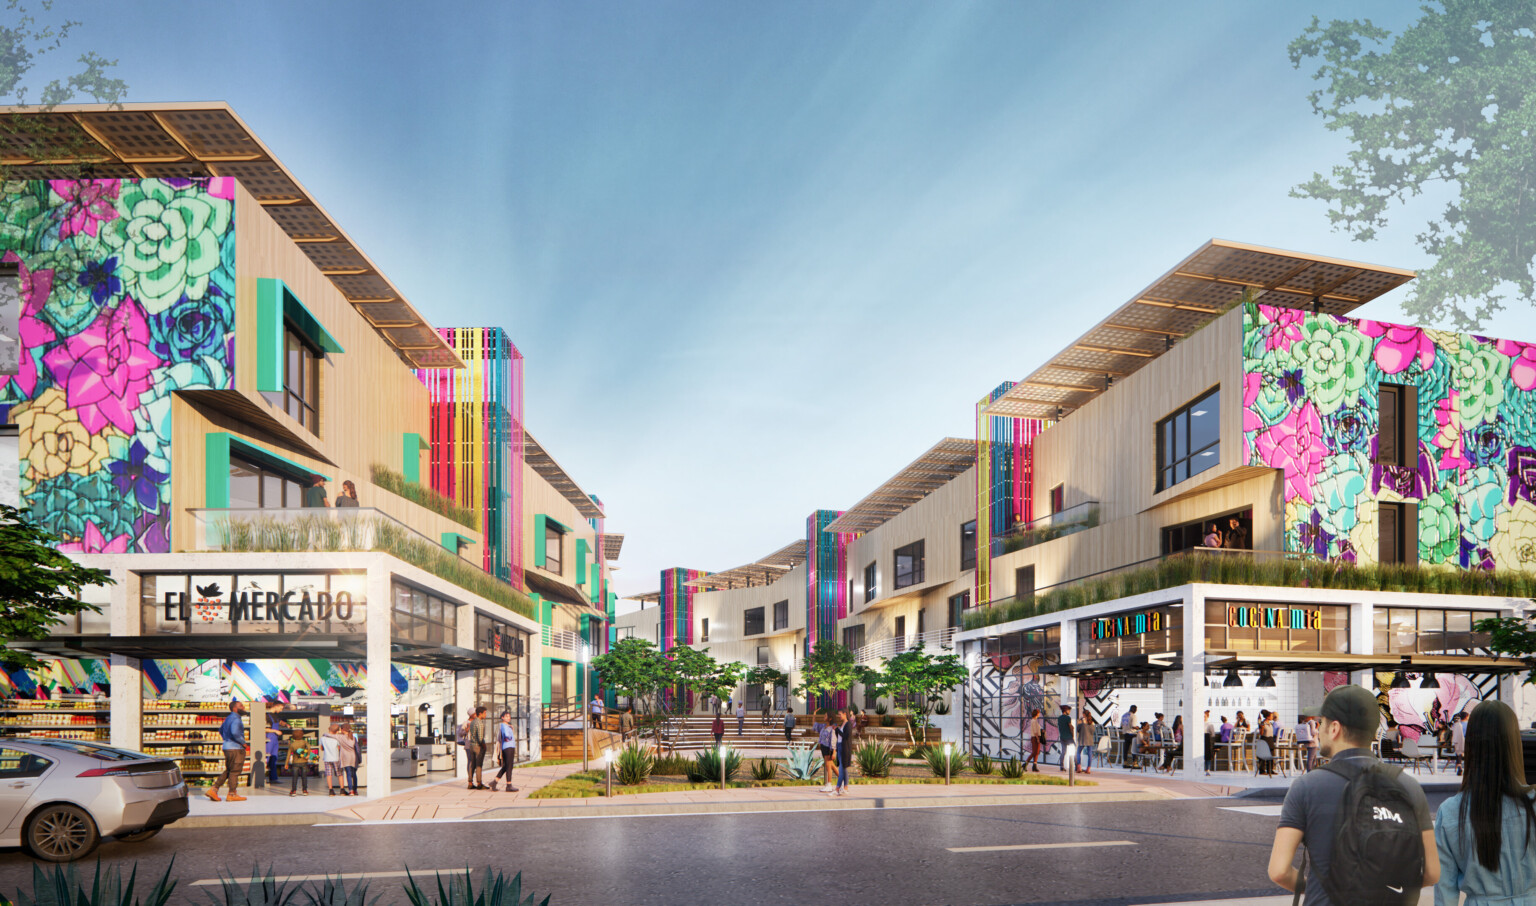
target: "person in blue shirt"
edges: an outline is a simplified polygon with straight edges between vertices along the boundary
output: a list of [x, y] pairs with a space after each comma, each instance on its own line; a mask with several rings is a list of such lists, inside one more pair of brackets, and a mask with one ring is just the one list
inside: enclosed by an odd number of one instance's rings
[[1525, 906], [1536, 904], [1536, 792], [1528, 783], [1517, 717], [1507, 704], [1490, 699], [1475, 706], [1465, 724], [1466, 756], [1461, 791], [1440, 805], [1435, 824], [1435, 840], [1442, 869], [1434, 894], [1435, 906], [1455, 906], [1464, 892], [1468, 906], [1491, 903]]
[[221, 802], [217, 789], [228, 779], [228, 801], [245, 801], [245, 797], [238, 795], [237, 789], [243, 770], [247, 749], [243, 716], [246, 708], [242, 702], [231, 701], [230, 712], [220, 727], [221, 744], [225, 760], [225, 769], [217, 778], [207, 794], [208, 799]]
[[490, 790], [496, 791], [500, 780], [504, 778], [506, 782], [506, 791], [514, 793], [519, 791], [512, 784], [512, 777], [517, 755], [516, 749], [517, 743], [516, 732], [511, 710], [503, 710], [496, 733], [500, 765], [497, 775], [490, 784]]

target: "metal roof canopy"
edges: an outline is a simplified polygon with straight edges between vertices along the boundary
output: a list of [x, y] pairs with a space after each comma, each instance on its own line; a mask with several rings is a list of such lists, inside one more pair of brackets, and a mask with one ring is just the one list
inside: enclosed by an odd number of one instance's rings
[[[44, 113], [32, 106], [0, 105], [0, 117], [6, 120], [12, 134], [0, 134], [0, 161], [19, 179], [49, 179], [66, 175], [63, 164], [88, 164], [93, 178], [227, 177], [236, 179], [402, 358], [414, 368], [464, 368], [461, 358], [228, 105], [222, 102], [162, 103], [59, 105]], [[46, 161], [26, 157], [29, 119], [51, 135], [68, 135], [71, 146], [87, 150], [66, 160]]]
[[580, 589], [556, 578], [534, 570], [526, 570], [524, 574], [525, 582], [545, 598], [568, 608], [574, 608], [576, 613], [589, 615], [599, 619], [607, 617], [605, 611], [598, 609]]
[[[367, 662], [366, 637], [362, 634], [314, 634], [290, 635], [263, 633], [214, 634], [179, 633], [141, 636], [63, 635], [40, 641], [16, 642], [15, 647], [63, 657], [99, 656], [117, 654], [141, 659], [170, 658], [192, 658], [225, 660], [300, 659], [320, 659]], [[461, 670], [506, 666], [507, 659], [450, 645], [424, 645], [397, 639], [391, 641], [391, 661], [440, 669]]]
[[604, 511], [576, 483], [531, 434], [524, 429], [524, 458], [532, 468], [573, 505], [584, 518], [604, 518]]
[[602, 559], [606, 561], [613, 561], [619, 559], [620, 553], [625, 536], [621, 534], [601, 534], [599, 538]]
[[1389, 654], [1371, 655], [1340, 653], [1214, 651], [1207, 652], [1206, 671], [1228, 669], [1302, 671], [1354, 671], [1358, 670], [1423, 672], [1429, 670], [1441, 673], [1511, 673], [1531, 669], [1532, 665], [1523, 659], [1474, 655], [1405, 655]]
[[944, 438], [906, 467], [828, 525], [823, 531], [837, 533], [865, 533], [883, 524], [974, 466], [976, 462], [976, 440]]
[[1150, 678], [1161, 677], [1164, 673], [1182, 668], [1182, 659], [1178, 652], [1166, 652], [1148, 655], [1142, 654], [1086, 660], [1063, 664], [1041, 666], [1040, 672], [1045, 674], [1097, 678]]
[[1081, 407], [1108, 388], [1108, 378], [1126, 377], [1229, 309], [1246, 289], [1252, 289], [1263, 304], [1342, 316], [1417, 276], [1411, 271], [1214, 239], [1213, 238], [984, 409], [984, 415], [1052, 419]]
[[688, 586], [705, 590], [719, 590], [770, 584], [807, 559], [808, 546], [805, 540], [798, 540], [755, 562], [724, 571], [710, 574], [685, 582]]
[[661, 591], [657, 591], [647, 592], [628, 596], [623, 600], [631, 600], [639, 602], [643, 605], [647, 603], [659, 603], [661, 596]]

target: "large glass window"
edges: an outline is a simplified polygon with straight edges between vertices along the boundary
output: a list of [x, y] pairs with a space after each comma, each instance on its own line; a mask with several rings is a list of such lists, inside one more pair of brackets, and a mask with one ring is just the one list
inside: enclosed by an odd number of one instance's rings
[[1217, 651], [1322, 652], [1343, 653], [1349, 651], [1349, 607], [1345, 605], [1206, 600], [1205, 643], [1207, 650]]
[[303, 505], [302, 496], [306, 477], [275, 469], [232, 454], [230, 458], [230, 492], [229, 507], [234, 508], [297, 508]]
[[1416, 531], [1412, 530], [1416, 522], [1416, 506], [1402, 503], [1380, 503], [1378, 513], [1379, 550], [1378, 557], [1380, 563], [1412, 563], [1417, 561]]
[[285, 411], [312, 432], [319, 434], [318, 414], [321, 353], [289, 326], [285, 331], [284, 402]]
[[872, 562], [866, 566], [864, 573], [864, 602], [868, 603], [878, 596], [877, 581], [877, 562]]
[[862, 623], [857, 625], [844, 627], [842, 631], [842, 642], [844, 646], [856, 652], [860, 648], [864, 646], [866, 629]]
[[1161, 491], [1219, 464], [1219, 423], [1220, 389], [1216, 388], [1157, 423], [1158, 471], [1157, 490]]
[[559, 574], [563, 572], [562, 557], [563, 539], [565, 533], [557, 526], [545, 521], [545, 568], [554, 573]]
[[396, 580], [392, 585], [392, 625], [394, 638], [432, 645], [457, 644], [457, 604]]
[[894, 589], [901, 589], [924, 581], [924, 541], [921, 540], [894, 550]]
[[1500, 616], [1496, 611], [1389, 608], [1376, 608], [1373, 617], [1374, 651], [1378, 654], [1471, 654], [1478, 649], [1486, 649], [1491, 641], [1489, 634], [1473, 632], [1476, 621]]
[[970, 591], [965, 591], [948, 598], [948, 627], [958, 628], [962, 626], [964, 610], [969, 607]]
[[972, 520], [961, 525], [960, 550], [960, 569], [964, 571], [976, 568], [977, 558], [977, 520]]
[[788, 599], [774, 603], [773, 608], [773, 630], [778, 631], [788, 628], [789, 622], [789, 604]]
[[1130, 611], [1101, 618], [1078, 620], [1078, 658], [1084, 660], [1178, 651], [1182, 650], [1182, 607], [1163, 605], [1135, 611]]
[[527, 656], [531, 635], [510, 624], [481, 614], [476, 614], [476, 651], [506, 658], [508, 663], [505, 667], [481, 668], [475, 671], [476, 703], [486, 705], [493, 720], [499, 723], [501, 712], [511, 710], [519, 742], [519, 755], [526, 760], [529, 751], [531, 714], [528, 694], [530, 686], [530, 660]]
[[765, 607], [750, 608], [744, 612], [744, 626], [743, 633], [747, 636], [761, 634], [766, 631], [765, 626]]

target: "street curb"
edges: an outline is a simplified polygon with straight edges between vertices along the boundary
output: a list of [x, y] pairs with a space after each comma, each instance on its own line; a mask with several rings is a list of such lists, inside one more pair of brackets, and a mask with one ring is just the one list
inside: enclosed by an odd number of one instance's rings
[[187, 816], [167, 826], [172, 829], [242, 827], [309, 826], [320, 824], [354, 823], [360, 819], [321, 812], [317, 813], [234, 813], [226, 815]]
[[[1283, 799], [1290, 787], [1261, 787], [1252, 788], [1233, 794], [1231, 798], [1242, 799]], [[1460, 791], [1461, 787], [1460, 782], [1430, 782], [1421, 784], [1422, 790], [1427, 794], [1445, 793], [1452, 794]]]
[[860, 799], [800, 800], [705, 803], [637, 803], [633, 805], [556, 806], [495, 808], [470, 817], [465, 820], [526, 820], [585, 817], [624, 817], [726, 814], [732, 813], [894, 809], [899, 808], [942, 808], [988, 806], [1056, 805], [1109, 802], [1168, 801], [1166, 796], [1150, 791], [1098, 792], [1096, 793], [1037, 794], [1026, 796], [989, 795], [956, 797], [915, 797]]

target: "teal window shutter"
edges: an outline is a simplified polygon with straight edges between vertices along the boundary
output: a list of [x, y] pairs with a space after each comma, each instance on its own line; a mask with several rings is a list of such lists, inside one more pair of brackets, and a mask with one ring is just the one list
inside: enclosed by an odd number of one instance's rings
[[590, 574], [591, 576], [588, 588], [591, 602], [595, 605], [600, 601], [601, 597], [599, 569], [599, 565], [595, 560], [590, 567]]
[[422, 451], [428, 449], [428, 445], [419, 433], [408, 432], [403, 435], [402, 475], [407, 483], [420, 484], [420, 455]]
[[577, 539], [576, 545], [577, 565], [575, 573], [576, 577], [576, 582], [578, 586], [587, 584], [587, 565], [588, 545], [585, 539]]
[[339, 354], [346, 351], [281, 280], [274, 278], [257, 278], [257, 390], [265, 392], [280, 392], [284, 391], [285, 323], [292, 323], [296, 331], [304, 336], [325, 354]]
[[546, 516], [542, 514], [536, 514], [534, 522], [534, 565], [541, 568], [545, 566], [546, 556]]
[[222, 432], [211, 432], [205, 435], [205, 494], [204, 507], [212, 509], [223, 509], [229, 507], [230, 482], [230, 434]]

